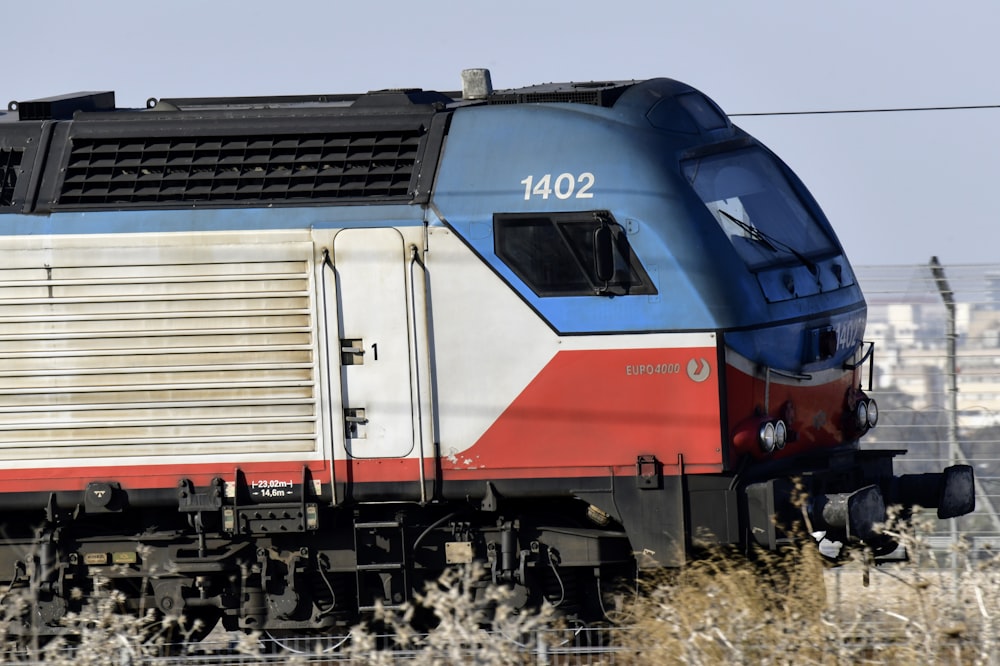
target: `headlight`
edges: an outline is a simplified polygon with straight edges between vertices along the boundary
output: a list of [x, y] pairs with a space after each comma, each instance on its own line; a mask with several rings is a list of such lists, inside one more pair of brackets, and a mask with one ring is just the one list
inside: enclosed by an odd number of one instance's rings
[[779, 420], [774, 423], [775, 437], [775, 447], [779, 450], [783, 449], [787, 442], [787, 437], [788, 433], [786, 424], [783, 420]]
[[767, 453], [774, 451], [776, 444], [776, 431], [774, 423], [769, 421], [762, 424], [759, 431], [758, 438], [761, 449]]
[[867, 408], [867, 424], [869, 428], [873, 428], [877, 425], [878, 419], [878, 406], [874, 399], [868, 401]]
[[859, 430], [866, 430], [869, 426], [869, 417], [867, 401], [863, 400], [859, 400], [856, 407], [855, 418], [856, 416], [856, 425]]
[[795, 440], [795, 433], [789, 429], [787, 422], [784, 418], [777, 418], [765, 415], [756, 415], [741, 422], [734, 430], [732, 440], [734, 447], [742, 452], [755, 454], [759, 458], [761, 453], [769, 455], [781, 450], [789, 443]]

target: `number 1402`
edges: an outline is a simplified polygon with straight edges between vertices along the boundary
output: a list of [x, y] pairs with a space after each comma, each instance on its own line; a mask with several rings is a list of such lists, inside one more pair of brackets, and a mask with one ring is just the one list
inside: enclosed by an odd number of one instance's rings
[[533, 198], [547, 199], [553, 195], [558, 199], [581, 198], [579, 199], [593, 198], [593, 193], [590, 191], [595, 182], [595, 175], [589, 172], [585, 172], [575, 176], [570, 173], [564, 173], [554, 176], [550, 174], [544, 174], [537, 178], [531, 175], [520, 181], [524, 188], [524, 199], [529, 200]]

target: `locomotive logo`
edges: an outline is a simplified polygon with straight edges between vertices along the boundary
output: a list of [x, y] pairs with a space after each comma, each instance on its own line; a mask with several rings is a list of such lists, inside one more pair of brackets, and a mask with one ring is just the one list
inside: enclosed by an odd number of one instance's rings
[[708, 362], [704, 358], [698, 359], [692, 358], [687, 365], [687, 374], [690, 379], [697, 383], [701, 383], [708, 379], [710, 372], [710, 367]]

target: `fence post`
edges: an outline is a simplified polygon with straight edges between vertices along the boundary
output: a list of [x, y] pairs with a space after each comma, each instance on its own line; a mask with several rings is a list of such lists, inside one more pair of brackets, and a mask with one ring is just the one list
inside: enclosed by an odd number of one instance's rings
[[[947, 327], [946, 331], [947, 353], [948, 400], [947, 406], [948, 422], [948, 452], [949, 466], [959, 463], [958, 440], [958, 429], [957, 342], [956, 310], [954, 294], [950, 287], [938, 258], [934, 255], [930, 261], [930, 269], [947, 312]], [[958, 592], [958, 529], [957, 520], [953, 519], [950, 522], [951, 548], [950, 561], [954, 579], [956, 596]]]

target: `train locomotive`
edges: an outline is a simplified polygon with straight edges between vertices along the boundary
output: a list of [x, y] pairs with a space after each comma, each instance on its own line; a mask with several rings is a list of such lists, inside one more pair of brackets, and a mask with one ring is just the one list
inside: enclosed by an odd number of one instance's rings
[[336, 631], [380, 606], [399, 606], [447, 567], [482, 561], [489, 583], [509, 586], [520, 604], [550, 603], [578, 618], [601, 616], [614, 581], [653, 568], [680, 566], [708, 543], [775, 550], [791, 538], [781, 526], [804, 514], [822, 539], [888, 550], [875, 529], [891, 504], [933, 506], [945, 519], [974, 509], [972, 469], [961, 464], [931, 474], [894, 475], [895, 450], [864, 450], [858, 440], [877, 423], [863, 293], [830, 223], [794, 173], [700, 91], [672, 79], [554, 84], [495, 90], [487, 70], [465, 70], [462, 91], [382, 90], [362, 94], [149, 100], [145, 108], [117, 108], [113, 92], [87, 92], [10, 103], [0, 118], [0, 385], [0, 585], [34, 591], [30, 620], [48, 632], [103, 578], [130, 606], [272, 635]]

